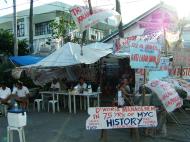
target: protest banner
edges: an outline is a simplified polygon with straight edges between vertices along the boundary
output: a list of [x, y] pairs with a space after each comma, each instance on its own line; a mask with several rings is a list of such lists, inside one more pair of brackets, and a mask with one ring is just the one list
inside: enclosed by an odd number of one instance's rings
[[136, 69], [135, 72], [135, 93], [138, 94], [140, 87], [143, 86], [144, 82], [144, 73], [145, 73], [144, 69]]
[[140, 40], [152, 42], [157, 42], [159, 39], [160, 34], [162, 33], [158, 32], [155, 32], [157, 33], [146, 34], [148, 35], [136, 36], [132, 36], [124, 38], [120, 38], [114, 39], [114, 53], [121, 52], [128, 52], [129, 54], [130, 50], [130, 46], [132, 41], [138, 41]]
[[190, 49], [188, 48], [178, 48], [180, 49], [175, 49], [173, 55], [174, 59], [173, 57], [173, 65], [176, 66], [190, 67], [190, 55], [189, 57]]
[[190, 79], [190, 67], [182, 67], [176, 66], [178, 67], [173, 67], [175, 68], [171, 69], [171, 71], [170, 71], [173, 76], [178, 77], [182, 77], [184, 79]]
[[121, 18], [120, 14], [113, 10], [105, 9], [107, 10], [103, 9], [93, 8], [93, 14], [90, 14], [89, 9], [88, 7], [84, 6], [73, 6], [72, 8], [71, 6], [70, 12], [79, 30], [82, 32], [87, 29], [101, 21], [105, 20], [110, 17], [111, 17], [115, 18], [115, 22], [116, 22], [115, 26], [119, 26], [118, 25], [120, 22]]
[[116, 107], [92, 107], [88, 108], [89, 117], [86, 121], [86, 129], [90, 130], [93, 129], [105, 129], [124, 128], [130, 128], [149, 127], [156, 127], [157, 125], [157, 121], [156, 108], [153, 106], [127, 106], [125, 107], [120, 108]]
[[158, 67], [158, 70], [164, 71], [168, 71], [169, 69], [169, 58], [167, 57], [161, 57], [160, 60], [160, 64], [159, 62], [157, 69]]
[[172, 88], [170, 84], [167, 82], [159, 80], [154, 80], [150, 81], [146, 84], [144, 85], [149, 88], [155, 93], [156, 93], [156, 94], [161, 101], [167, 112], [171, 112], [175, 110], [176, 108], [180, 108], [183, 104], [183, 100], [179, 97], [178, 93], [176, 92], [174, 88]]
[[130, 64], [131, 68], [140, 68], [147, 69], [154, 68], [158, 65], [160, 61], [160, 57], [161, 45], [156, 43], [157, 42], [152, 42], [141, 40], [139, 41], [135, 41], [131, 42], [130, 47]]

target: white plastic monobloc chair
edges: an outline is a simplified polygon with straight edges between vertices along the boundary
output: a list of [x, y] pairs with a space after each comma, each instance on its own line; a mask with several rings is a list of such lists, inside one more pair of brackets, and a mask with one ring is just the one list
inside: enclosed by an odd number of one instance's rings
[[35, 111], [35, 106], [37, 106], [37, 111], [40, 112], [41, 106], [43, 107], [42, 104], [43, 106], [42, 101], [44, 100], [40, 99], [35, 99], [34, 101], [33, 108]]
[[57, 105], [57, 111], [60, 112], [59, 103], [59, 94], [54, 93], [53, 95], [53, 99], [49, 100], [48, 103], [48, 113], [49, 111], [50, 105], [52, 105], [52, 108], [54, 114], [55, 112], [55, 105]]
[[20, 142], [26, 142], [25, 137], [24, 127], [16, 127], [8, 126], [7, 129], [7, 142], [13, 142], [13, 131], [17, 131], [19, 135]]

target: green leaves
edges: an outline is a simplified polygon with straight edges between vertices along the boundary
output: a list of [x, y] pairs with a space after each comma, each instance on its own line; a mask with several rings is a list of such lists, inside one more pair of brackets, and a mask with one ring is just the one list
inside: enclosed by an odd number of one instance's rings
[[53, 35], [52, 33], [53, 38], [62, 38], [64, 41], [64, 43], [72, 41], [73, 42], [77, 43], [78, 42], [79, 44], [80, 40], [80, 37], [76, 37], [76, 33], [75, 35], [73, 32], [76, 28], [76, 26], [70, 15], [69, 16], [66, 12], [65, 14], [62, 15], [64, 16], [59, 17], [59, 21], [55, 20], [50, 23], [50, 25], [53, 31]]

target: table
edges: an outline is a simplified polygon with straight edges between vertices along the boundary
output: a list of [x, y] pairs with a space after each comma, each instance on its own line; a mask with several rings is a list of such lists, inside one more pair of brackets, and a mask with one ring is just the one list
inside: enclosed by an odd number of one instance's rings
[[53, 101], [55, 101], [55, 92], [53, 91], [40, 91], [39, 94], [41, 94], [42, 102], [42, 109], [44, 110], [45, 109], [44, 100], [44, 95], [47, 94], [52, 95]]
[[[86, 92], [77, 94], [72, 94], [68, 92], [55, 92], [56, 94], [65, 95], [63, 96], [68, 96], [69, 110], [70, 113], [72, 113], [72, 100], [71, 102], [73, 96], [73, 105], [75, 115], [76, 113], [76, 96], [80, 96], [81, 97], [81, 96], [86, 97], [87, 101], [87, 107], [90, 107], [90, 97], [95, 96], [97, 96], [98, 106], [100, 106], [100, 99], [99, 94], [100, 96], [101, 92], [94, 92], [90, 93]], [[80, 100], [80, 102], [81, 102], [81, 98]], [[80, 108], [81, 106], [81, 105], [80, 103]]]

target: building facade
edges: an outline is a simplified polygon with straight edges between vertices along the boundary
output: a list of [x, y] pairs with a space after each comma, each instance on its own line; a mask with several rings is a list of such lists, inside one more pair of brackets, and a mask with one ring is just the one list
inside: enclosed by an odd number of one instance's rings
[[[47, 55], [53, 51], [57, 48], [61, 47], [63, 43], [62, 39], [52, 39], [52, 29], [50, 25], [51, 22], [55, 20], [59, 21], [61, 15], [62, 16], [64, 13], [68, 13], [70, 16], [69, 11], [70, 5], [60, 2], [55, 2], [47, 4], [36, 7], [34, 7], [33, 12], [33, 32], [34, 36], [33, 38], [34, 50], [33, 48], [34, 54], [36, 54]], [[23, 11], [17, 12], [17, 32], [18, 40], [27, 39], [29, 39], [29, 9]], [[110, 34], [112, 27], [107, 25], [107, 24], [100, 23], [95, 26], [89, 29], [86, 37], [88, 42], [92, 42], [100, 40], [107, 35]], [[13, 14], [9, 14], [9, 15], [2, 16], [0, 19], [0, 29], [3, 29], [8, 30], [12, 32], [13, 30]], [[78, 33], [75, 33], [77, 37], [81, 38], [82, 34]], [[50, 44], [45, 44], [50, 41], [48, 40], [51, 39], [51, 40]]]

